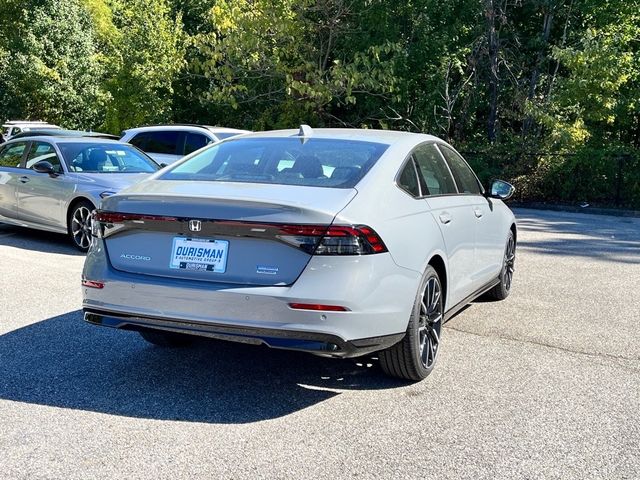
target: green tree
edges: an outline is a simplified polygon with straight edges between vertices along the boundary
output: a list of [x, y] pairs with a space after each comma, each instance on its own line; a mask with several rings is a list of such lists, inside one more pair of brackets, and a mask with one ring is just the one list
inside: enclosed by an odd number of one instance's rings
[[184, 55], [185, 47], [180, 16], [172, 20], [168, 3], [163, 0], [111, 0], [112, 20], [117, 32], [112, 39], [113, 48], [107, 63], [107, 73], [105, 88], [111, 98], [108, 105], [104, 129], [116, 133], [123, 129], [148, 123], [166, 122], [172, 120], [172, 110], [173, 82], [184, 65]]
[[359, 16], [352, 3], [345, 0], [280, 0], [276, 1], [218, 0], [211, 11], [212, 32], [195, 36], [195, 44], [204, 57], [194, 67], [194, 72], [207, 78], [209, 87], [203, 100], [217, 109], [226, 108], [226, 115], [249, 127], [264, 128], [296, 125], [303, 121], [317, 124], [342, 122], [331, 112], [356, 103], [363, 96], [378, 96], [389, 100], [395, 91], [395, 78], [392, 57], [398, 47], [391, 42], [383, 42], [367, 45], [360, 49], [344, 48], [349, 31], [358, 29]]
[[94, 128], [103, 121], [106, 97], [101, 89], [103, 71], [95, 46], [95, 32], [82, 5], [76, 0], [57, 0], [17, 2], [8, 0], [0, 9], [0, 38], [6, 51], [0, 54], [0, 114], [4, 117], [42, 119], [72, 128]]

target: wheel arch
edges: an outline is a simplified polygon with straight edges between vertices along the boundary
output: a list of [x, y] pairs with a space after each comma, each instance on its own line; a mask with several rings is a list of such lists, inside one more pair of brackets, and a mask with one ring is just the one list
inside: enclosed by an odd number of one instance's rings
[[447, 271], [446, 264], [443, 258], [438, 254], [434, 254], [429, 261], [428, 265], [432, 266], [436, 271], [440, 280], [443, 290], [444, 308], [446, 311], [447, 303], [448, 284], [447, 277]]
[[68, 232], [70, 228], [70, 219], [71, 213], [74, 207], [79, 203], [84, 201], [90, 203], [94, 209], [97, 208], [94, 201], [86, 196], [77, 196], [69, 202], [66, 212], [66, 224]]
[[512, 223], [510, 227], [510, 229], [512, 232], [514, 236], [514, 240], [517, 246], [517, 227], [515, 223]]

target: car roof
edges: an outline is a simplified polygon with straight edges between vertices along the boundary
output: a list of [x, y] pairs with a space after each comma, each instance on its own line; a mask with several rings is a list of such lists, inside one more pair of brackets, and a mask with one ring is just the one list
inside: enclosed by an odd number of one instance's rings
[[155, 131], [171, 130], [182, 131], [206, 130], [212, 133], [221, 133], [225, 132], [234, 133], [246, 133], [250, 131], [246, 130], [236, 129], [232, 128], [194, 124], [165, 124], [163, 125], [151, 125], [132, 128], [125, 130], [125, 132], [132, 132]]
[[118, 136], [99, 132], [91, 132], [76, 130], [69, 130], [49, 128], [34, 128], [34, 129], [16, 134], [10, 138], [15, 139], [37, 136], [53, 136], [69, 138], [69, 137], [88, 138], [108, 138], [118, 140]]
[[390, 145], [402, 141], [443, 141], [437, 137], [426, 134], [402, 131], [367, 129], [331, 128], [314, 128], [306, 131], [306, 134], [300, 135], [301, 130], [297, 129], [277, 130], [273, 131], [255, 132], [243, 135], [243, 138], [257, 138], [292, 137], [333, 139], [355, 140], [382, 143]]
[[44, 127], [45, 126], [49, 128], [60, 128], [59, 126], [49, 123], [45, 121], [8, 121], [2, 125], [3, 127], [16, 126], [40, 126]]
[[55, 144], [62, 143], [98, 143], [113, 144], [130, 145], [115, 139], [111, 139], [100, 137], [88, 137], [66, 136], [42, 135], [36, 135], [32, 136], [27, 136], [15, 139], [12, 139], [4, 144], [32, 141], [42, 141]]

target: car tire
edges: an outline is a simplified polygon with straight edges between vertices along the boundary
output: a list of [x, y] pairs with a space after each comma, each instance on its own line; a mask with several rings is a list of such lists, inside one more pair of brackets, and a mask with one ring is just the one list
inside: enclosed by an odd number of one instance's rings
[[194, 337], [187, 335], [178, 333], [159, 330], [141, 330], [138, 332], [142, 337], [143, 339], [152, 344], [163, 347], [186, 347], [191, 345], [194, 341]]
[[438, 275], [434, 268], [429, 266], [423, 276], [404, 338], [399, 343], [379, 353], [380, 366], [387, 375], [412, 381], [419, 381], [427, 377], [433, 370], [439, 350], [440, 339], [444, 310], [444, 302], [442, 286]]
[[87, 252], [89, 248], [91, 240], [91, 214], [95, 208], [91, 202], [83, 200], [74, 205], [71, 211], [70, 209], [67, 223], [68, 227], [68, 234], [74, 246], [79, 250], [83, 252]]
[[515, 259], [516, 247], [515, 238], [512, 230], [510, 229], [503, 259], [503, 263], [499, 278], [499, 283], [495, 287], [488, 291], [486, 295], [489, 299], [498, 300], [505, 300], [509, 294], [511, 289], [515, 264]]

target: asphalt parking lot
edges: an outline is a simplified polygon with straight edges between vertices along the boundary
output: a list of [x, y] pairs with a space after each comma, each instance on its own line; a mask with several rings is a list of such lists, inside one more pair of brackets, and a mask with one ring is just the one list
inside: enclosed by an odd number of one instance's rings
[[84, 257], [68, 246], [65, 237], [0, 225], [0, 479], [166, 478], [566, 478], [640, 479], [640, 219], [526, 210], [518, 210], [519, 244], [513, 293], [504, 303], [476, 302], [445, 325], [441, 355], [433, 375], [413, 386], [383, 376], [374, 359], [332, 360], [257, 347], [208, 341], [186, 350], [166, 350], [150, 346], [133, 332], [119, 332], [84, 324], [80, 309], [80, 274]]

